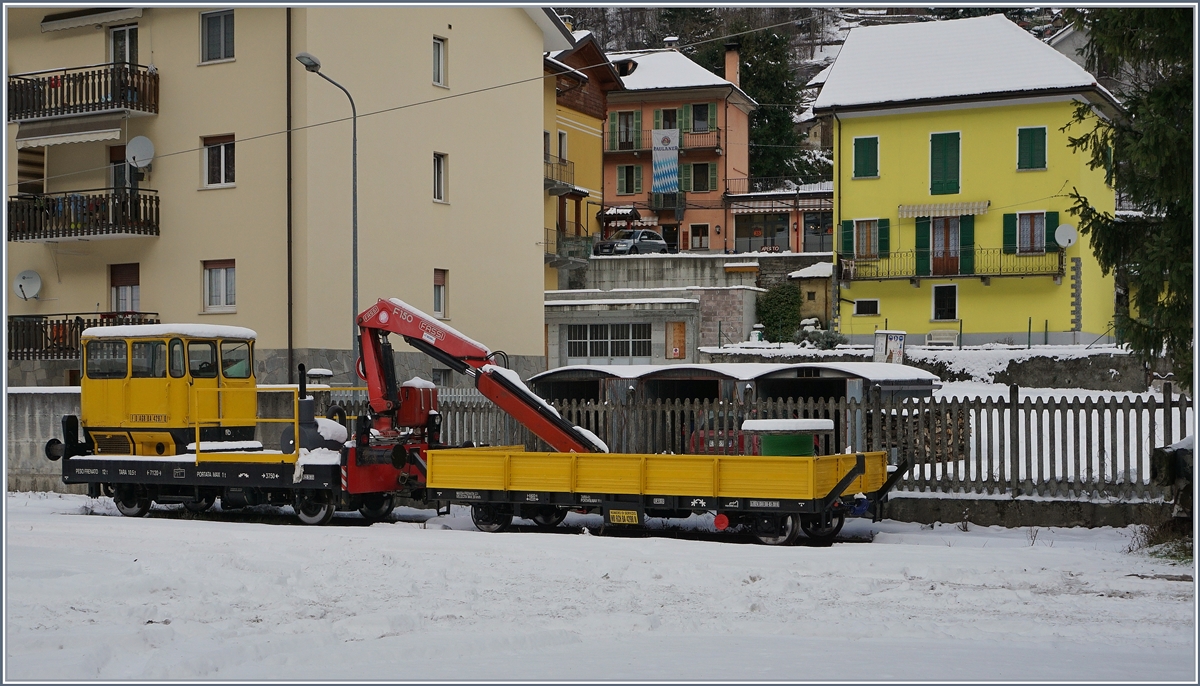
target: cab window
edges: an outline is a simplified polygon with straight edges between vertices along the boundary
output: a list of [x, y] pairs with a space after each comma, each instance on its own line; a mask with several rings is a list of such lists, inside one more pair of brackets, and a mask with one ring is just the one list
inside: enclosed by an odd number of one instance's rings
[[251, 349], [248, 341], [222, 341], [221, 346], [222, 373], [226, 378], [235, 379], [243, 379], [251, 377]]
[[87, 377], [91, 379], [122, 379], [126, 377], [127, 371], [127, 345], [125, 341], [103, 341], [96, 340], [87, 342], [85, 363]]
[[169, 344], [169, 368], [171, 377], [176, 378], [182, 378], [185, 374], [185, 359], [182, 339], [172, 339]]
[[216, 378], [217, 371], [216, 345], [212, 342], [189, 341], [187, 345], [189, 368], [190, 373], [193, 378]]
[[132, 378], [166, 378], [166, 344], [161, 341], [137, 341], [132, 343]]

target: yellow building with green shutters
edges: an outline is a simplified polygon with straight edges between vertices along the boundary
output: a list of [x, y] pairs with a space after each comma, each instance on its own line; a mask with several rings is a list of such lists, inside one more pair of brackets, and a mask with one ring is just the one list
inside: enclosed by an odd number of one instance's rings
[[1114, 116], [1120, 105], [1089, 73], [999, 14], [963, 20], [857, 28], [850, 32], [815, 102], [814, 113], [830, 119], [834, 129], [834, 198], [840, 332], [856, 343], [871, 342], [876, 329], [905, 330], [911, 344], [923, 344], [930, 330], [961, 332], [961, 343], [1069, 344], [1111, 340], [1115, 290], [1112, 277], [1103, 275], [1086, 242], [1077, 239], [1069, 194], [1075, 189], [1102, 210], [1113, 211], [1115, 198], [1102, 169], [1088, 169], [1087, 157], [1068, 147], [1069, 124], [1078, 101], [1090, 102], [1102, 116]]

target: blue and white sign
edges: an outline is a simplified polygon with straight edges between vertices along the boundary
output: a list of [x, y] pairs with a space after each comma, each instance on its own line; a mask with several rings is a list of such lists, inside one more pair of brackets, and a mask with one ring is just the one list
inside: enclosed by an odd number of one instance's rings
[[678, 176], [679, 129], [653, 129], [651, 133], [653, 145], [652, 150], [652, 164], [653, 176], [651, 193], [676, 193], [679, 187]]

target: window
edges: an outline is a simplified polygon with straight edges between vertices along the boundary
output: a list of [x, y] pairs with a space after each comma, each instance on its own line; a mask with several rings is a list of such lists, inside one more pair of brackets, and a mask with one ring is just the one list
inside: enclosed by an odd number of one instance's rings
[[612, 324], [568, 325], [568, 357], [615, 358], [649, 358], [651, 354], [651, 324]]
[[568, 156], [568, 137], [567, 132], [559, 130], [558, 133], [558, 157], [565, 161]]
[[440, 86], [446, 86], [446, 39], [438, 37], [433, 37], [432, 41], [432, 84]]
[[1017, 232], [1017, 253], [1044, 253], [1046, 244], [1045, 229], [1045, 213], [1037, 212], [1035, 213], [1018, 213]]
[[854, 316], [877, 316], [879, 313], [879, 299], [859, 299], [854, 301]]
[[432, 381], [436, 386], [443, 387], [448, 387], [452, 385], [451, 378], [451, 370], [444, 368], [434, 368], [432, 371]]
[[433, 286], [433, 313], [435, 317], [443, 319], [447, 318], [448, 274], [448, 270], [434, 269]]
[[216, 343], [204, 341], [188, 341], [187, 350], [190, 374], [194, 378], [216, 378], [217, 372]]
[[232, 185], [235, 181], [235, 166], [234, 135], [229, 135], [206, 137], [202, 139], [205, 152], [206, 169], [205, 176], [205, 185], [211, 187]]
[[[692, 132], [697, 133], [709, 132], [711, 125], [715, 122], [710, 122], [710, 103], [699, 104], [691, 105], [692, 111]], [[711, 109], [715, 110], [715, 104]]]
[[816, 301], [816, 291], [806, 291], [806, 297], [807, 301], [812, 302]]
[[131, 365], [133, 378], [166, 378], [166, 344], [161, 341], [134, 341], [132, 345]]
[[232, 59], [234, 55], [234, 10], [201, 14], [202, 28], [202, 48], [203, 52], [202, 61], [206, 62], [210, 61]]
[[236, 283], [235, 260], [217, 260], [203, 262], [204, 279], [204, 312], [233, 312], [236, 304]]
[[678, 109], [667, 109], [665, 110], [661, 110], [661, 120], [659, 128], [662, 129], [678, 129], [677, 121], [678, 119]]
[[1046, 154], [1046, 145], [1047, 131], [1046, 127], [1018, 128], [1018, 170], [1043, 170], [1047, 169]]
[[878, 220], [857, 220], [855, 224], [855, 230], [854, 257], [859, 258], [878, 258], [878, 232], [879, 224]]
[[717, 165], [710, 163], [699, 163], [697, 164], [686, 164], [680, 165], [680, 189], [684, 191], [705, 192], [716, 189], [716, 181]]
[[947, 194], [956, 194], [960, 192], [959, 176], [960, 134], [956, 132], [932, 134], [930, 139], [931, 143], [931, 169], [930, 174], [932, 195]]
[[790, 226], [788, 213], [773, 213], [769, 214], [743, 214], [735, 216], [734, 236], [735, 240], [735, 249], [739, 252], [757, 251], [769, 246], [776, 246], [781, 250], [790, 250]]
[[691, 240], [691, 249], [709, 249], [709, 224], [693, 224], [690, 226]]
[[853, 178], [879, 178], [878, 151], [878, 137], [855, 137], [853, 141], [854, 152], [853, 163]]
[[622, 195], [642, 193], [642, 172], [641, 165], [617, 165], [617, 194]]
[[614, 148], [610, 143], [610, 149], [628, 150], [641, 149], [641, 114], [640, 110], [610, 113], [610, 141], [615, 137], [616, 144]]
[[171, 377], [176, 378], [184, 377], [186, 368], [183, 344], [182, 339], [172, 339], [169, 344], [169, 369]]
[[957, 294], [957, 285], [938, 285], [933, 287], [933, 319], [938, 321], [957, 320], [957, 310], [956, 306]]
[[127, 359], [128, 353], [125, 341], [93, 340], [87, 343], [85, 356], [86, 376], [91, 379], [122, 379], [126, 377], [127, 371]]
[[804, 227], [803, 250], [807, 252], [833, 252], [833, 212], [804, 212]]
[[137, 312], [140, 307], [140, 266], [138, 262], [128, 264], [116, 264], [110, 265], [111, 312]]
[[544, 138], [544, 153], [545, 159], [549, 160], [552, 156], [551, 145], [551, 139], [549, 131], [543, 130]]
[[138, 64], [138, 29], [137, 24], [111, 28], [110, 33], [111, 62], [115, 63]]
[[447, 155], [442, 153], [434, 153], [433, 158], [433, 199], [438, 202], [447, 202], [446, 174], [447, 162]]
[[45, 192], [45, 148], [41, 147], [17, 149], [17, 171], [18, 193], [40, 194]]
[[252, 368], [251, 347], [249, 341], [222, 341], [221, 346], [221, 355], [222, 373], [224, 377], [232, 379], [245, 379], [251, 376]]

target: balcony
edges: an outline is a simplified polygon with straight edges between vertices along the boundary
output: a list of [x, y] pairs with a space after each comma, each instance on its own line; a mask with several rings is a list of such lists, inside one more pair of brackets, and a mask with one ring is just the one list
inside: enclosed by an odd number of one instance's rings
[[8, 242], [36, 242], [82, 240], [159, 235], [159, 199], [157, 191], [148, 189], [129, 190], [107, 188], [48, 194], [26, 194], [11, 196], [8, 203]]
[[[604, 134], [604, 153], [617, 153], [651, 151], [653, 146], [651, 130], [618, 130], [614, 136], [612, 131], [605, 129]], [[713, 128], [705, 132], [681, 132], [679, 143], [680, 150], [692, 150], [719, 149], [721, 145], [720, 128]]]
[[16, 122], [117, 111], [123, 111], [132, 114], [158, 114], [159, 78], [157, 72], [145, 66], [120, 63], [107, 63], [10, 75], [8, 79], [8, 122]]
[[669, 211], [674, 210], [679, 211], [685, 209], [686, 205], [686, 194], [682, 191], [673, 193], [649, 193], [648, 208], [655, 211]]
[[1063, 251], [1021, 254], [1007, 253], [1000, 248], [975, 248], [955, 254], [938, 254], [929, 250], [892, 252], [885, 258], [847, 258], [839, 256], [841, 280], [864, 281], [957, 277], [978, 278], [1009, 277], [1046, 276], [1061, 278], [1064, 274]]
[[104, 313], [91, 312], [39, 315], [13, 315], [8, 317], [8, 360], [76, 360], [81, 358], [81, 334], [86, 328], [134, 324], [155, 324], [160, 323], [157, 313], [138, 312], [110, 312]]
[[578, 269], [586, 266], [596, 237], [584, 235], [575, 235], [574, 230], [578, 227], [572, 222], [568, 222], [568, 226], [562, 231], [552, 228], [545, 228], [544, 261], [546, 265], [556, 269]]
[[552, 195], [564, 195], [570, 192], [574, 187], [574, 162], [555, 156], [546, 154], [544, 158], [544, 188]]

